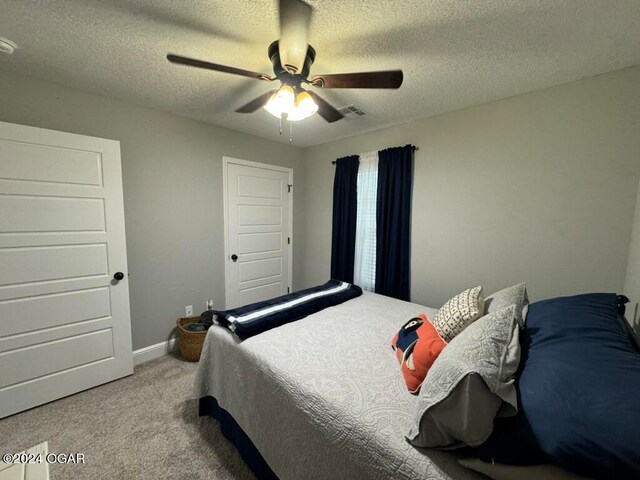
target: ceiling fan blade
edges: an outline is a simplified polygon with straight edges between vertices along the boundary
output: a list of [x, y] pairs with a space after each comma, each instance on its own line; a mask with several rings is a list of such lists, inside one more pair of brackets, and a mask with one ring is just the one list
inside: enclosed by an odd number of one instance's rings
[[403, 73], [400, 69], [399, 70], [385, 71], [336, 74], [317, 75], [311, 80], [311, 84], [317, 87], [324, 88], [364, 88], [387, 89], [397, 89], [402, 85], [403, 79]]
[[256, 72], [240, 69], [233, 67], [203, 61], [177, 55], [172, 54], [168, 54], [167, 59], [172, 63], [196, 67], [199, 68], [233, 74], [263, 80], [271, 81], [271, 79], [268, 75]]
[[308, 33], [312, 12], [311, 6], [300, 0], [279, 0], [280, 33], [279, 46], [280, 57], [282, 66], [287, 68], [287, 66], [294, 67], [297, 72], [301, 72], [303, 67], [307, 51], [308, 41]]
[[318, 113], [323, 119], [329, 123], [332, 123], [341, 119], [345, 116], [314, 92], [310, 90], [307, 90], [315, 102], [318, 106]]
[[270, 98], [277, 90], [271, 90], [253, 100], [241, 107], [235, 110], [238, 113], [252, 113], [262, 107], [267, 103]]

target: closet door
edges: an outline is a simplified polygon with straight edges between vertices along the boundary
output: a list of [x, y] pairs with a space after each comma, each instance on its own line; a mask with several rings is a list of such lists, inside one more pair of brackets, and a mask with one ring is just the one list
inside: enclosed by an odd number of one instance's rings
[[224, 188], [226, 251], [226, 308], [230, 309], [280, 296], [291, 291], [292, 263], [292, 191], [293, 173], [292, 169], [224, 157], [223, 161], [224, 171]]
[[133, 370], [121, 171], [119, 142], [0, 122], [0, 418], [130, 374]]

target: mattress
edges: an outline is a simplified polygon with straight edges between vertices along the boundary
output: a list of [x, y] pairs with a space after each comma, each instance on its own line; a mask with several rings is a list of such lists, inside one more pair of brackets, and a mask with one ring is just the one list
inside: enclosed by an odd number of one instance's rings
[[459, 465], [455, 453], [413, 447], [404, 439], [410, 424], [415, 397], [408, 393], [390, 344], [391, 338], [408, 319], [420, 313], [432, 317], [436, 310], [364, 291], [361, 296], [294, 322], [241, 341], [225, 328], [214, 326], [208, 332], [198, 369], [195, 386], [198, 397], [214, 396], [221, 407], [231, 414], [281, 480], [390, 479], [482, 479], [480, 475]]

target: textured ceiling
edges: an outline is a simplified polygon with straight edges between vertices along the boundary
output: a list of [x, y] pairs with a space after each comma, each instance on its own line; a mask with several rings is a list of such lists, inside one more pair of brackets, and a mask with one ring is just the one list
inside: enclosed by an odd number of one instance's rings
[[[353, 103], [368, 113], [363, 117], [328, 124], [317, 116], [294, 124], [294, 144], [305, 146], [316, 144], [530, 91], [634, 65], [640, 64], [640, 0], [490, 0], [478, 1], [428, 0], [309, 0], [314, 9], [309, 41], [318, 51], [312, 74], [395, 69], [404, 70], [404, 84], [398, 91], [346, 90], [318, 91], [337, 108]], [[0, 5], [0, 36], [13, 40], [20, 47], [13, 56], [0, 55], [0, 70], [17, 72], [287, 143], [288, 139], [278, 136], [278, 120], [262, 110], [248, 116], [232, 111], [272, 87], [268, 84], [251, 79], [168, 64], [164, 56], [169, 52], [271, 74], [266, 49], [278, 36], [277, 0], [1, 0]]]

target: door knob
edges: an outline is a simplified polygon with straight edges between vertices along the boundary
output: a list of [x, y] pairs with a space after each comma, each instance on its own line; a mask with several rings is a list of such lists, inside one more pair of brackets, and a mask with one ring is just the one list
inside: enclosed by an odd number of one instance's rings
[[238, 260], [238, 256], [235, 254], [234, 253], [231, 257], [232, 261], [235, 262]]
[[124, 274], [121, 272], [116, 272], [113, 277], [114, 280], [119, 281], [123, 279], [124, 279]]

